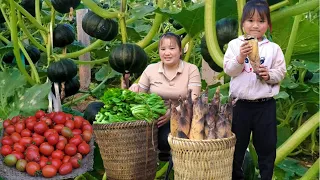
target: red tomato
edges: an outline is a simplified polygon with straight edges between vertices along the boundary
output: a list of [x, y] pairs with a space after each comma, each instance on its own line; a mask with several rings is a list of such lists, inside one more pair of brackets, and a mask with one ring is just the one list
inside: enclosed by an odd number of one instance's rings
[[14, 142], [13, 141], [9, 136], [4, 136], [6, 137], [3, 137], [1, 141], [2, 145], [9, 145], [9, 146], [13, 145]]
[[61, 112], [56, 112], [52, 120], [57, 124], [64, 124], [66, 121], [66, 117], [65, 113]]
[[73, 115], [72, 114], [68, 114], [66, 113], [65, 115], [67, 120], [71, 120], [73, 117]]
[[53, 146], [57, 144], [59, 140], [59, 136], [58, 133], [53, 133], [49, 135], [48, 135], [46, 139], [47, 139], [47, 141], [50, 145], [54, 145]]
[[41, 169], [45, 166], [47, 165], [48, 159], [47, 157], [43, 156], [41, 156], [40, 159], [39, 164], [41, 168]]
[[82, 126], [82, 131], [89, 130], [91, 132], [93, 132], [93, 129], [91, 125], [90, 124], [86, 124]]
[[50, 112], [52, 113], [47, 113], [49, 114], [45, 115], [51, 119], [53, 119], [53, 118], [55, 114], [55, 112]]
[[25, 129], [25, 123], [21, 121], [20, 121], [16, 123], [15, 126], [15, 130], [17, 133], [21, 133], [22, 130]]
[[80, 135], [76, 135], [70, 139], [69, 142], [71, 144], [73, 144], [77, 146], [83, 141], [82, 137]]
[[57, 170], [56, 167], [55, 167], [52, 165], [47, 165], [43, 167], [42, 170], [42, 175], [47, 178], [50, 178], [56, 175], [57, 174]]
[[59, 137], [59, 141], [64, 141], [66, 145], [68, 142], [68, 141], [64, 136], [60, 135]]
[[12, 153], [12, 149], [11, 146], [7, 145], [3, 145], [1, 148], [1, 155], [6, 156]]
[[35, 121], [30, 121], [26, 123], [26, 125], [27, 129], [28, 129], [33, 132], [34, 131], [34, 127], [37, 122]]
[[15, 126], [14, 125], [10, 125], [6, 127], [8, 128], [5, 129], [5, 132], [9, 135], [11, 135], [14, 131], [15, 133]]
[[84, 119], [83, 121], [83, 125], [87, 125], [85, 124], [91, 125], [89, 121]]
[[65, 146], [67, 143], [63, 141], [59, 141], [56, 145], [56, 149], [60, 150], [64, 150]]
[[40, 135], [43, 135], [45, 131], [49, 129], [47, 124], [43, 121], [41, 121], [37, 122], [34, 126], [34, 132], [35, 132]]
[[41, 171], [40, 172], [40, 168], [41, 168], [39, 164], [35, 162], [28, 162], [26, 166], [26, 171], [29, 175], [34, 176], [38, 175]]
[[58, 124], [54, 126], [54, 128], [60, 135], [61, 133], [62, 128], [63, 130], [64, 125], [62, 124]]
[[76, 154], [77, 152], [77, 146], [73, 144], [69, 144], [71, 143], [67, 144], [65, 147], [65, 150], [64, 150], [67, 155], [72, 156]]
[[89, 153], [90, 151], [90, 146], [85, 142], [81, 142], [83, 143], [79, 144], [78, 148], [78, 152], [82, 154], [83, 155], [85, 155]]
[[34, 150], [38, 152], [39, 154], [39, 147], [33, 144], [29, 144], [31, 145], [28, 145], [26, 151], [32, 149], [30, 150]]
[[51, 155], [52, 157], [52, 159], [58, 159], [62, 160], [64, 156], [64, 152], [60, 150], [57, 150], [53, 151]]
[[21, 144], [26, 147], [31, 144], [33, 139], [31, 138], [33, 137], [22, 137], [19, 142]]
[[35, 117], [38, 119], [39, 119], [47, 114], [43, 111], [41, 110], [39, 110], [35, 113]]
[[73, 129], [72, 131], [73, 135], [81, 135], [82, 134], [82, 130], [80, 129]]
[[21, 153], [23, 152], [13, 151], [12, 151], [11, 155], [12, 154], [19, 160], [20, 159], [24, 159], [24, 155]]
[[90, 130], [85, 130], [84, 132], [83, 130], [82, 136], [83, 140], [87, 142], [91, 142], [90, 141], [92, 137], [92, 132], [88, 131]]
[[53, 159], [55, 158], [51, 159], [51, 163], [50, 161], [51, 165], [54, 165], [52, 166], [56, 167], [56, 169], [59, 169], [62, 163], [63, 162], [59, 159]]
[[61, 134], [68, 139], [72, 137], [73, 137], [72, 130], [71, 132], [70, 128], [66, 127], [63, 127], [61, 131]]
[[26, 118], [25, 121], [26, 125], [28, 122], [35, 121], [36, 123], [37, 119], [35, 116], [34, 116], [30, 116]]
[[20, 134], [21, 134], [21, 137], [31, 137], [32, 133], [29, 129], [23, 129]]
[[81, 163], [81, 160], [76, 157], [72, 157], [70, 160], [70, 164], [71, 163], [73, 168], [75, 168], [75, 169], [80, 167]]
[[77, 129], [81, 129], [84, 119], [83, 117], [79, 116], [75, 116], [73, 117], [74, 121], [74, 128]]
[[13, 148], [13, 150], [19, 152], [23, 153], [25, 150], [25, 146], [19, 143], [14, 143]]
[[48, 138], [49, 135], [55, 133], [57, 134], [58, 132], [54, 129], [49, 129], [45, 131], [44, 136], [46, 138]]
[[65, 175], [68, 174], [72, 172], [72, 164], [69, 162], [65, 163], [64, 163], [60, 166], [59, 170], [59, 174], [61, 175]]
[[77, 154], [72, 157], [75, 157], [79, 159], [82, 160], [83, 157], [82, 156], [80, 153], [77, 153]]
[[62, 163], [66, 163], [69, 162], [69, 161], [71, 157], [67, 155], [65, 156], [64, 157], [62, 161]]
[[41, 154], [45, 155], [46, 156], [50, 156], [54, 150], [54, 147], [47, 142], [45, 142], [41, 144], [39, 149]]
[[18, 122], [19, 120], [20, 122], [21, 117], [20, 119], [20, 115], [16, 116], [11, 119], [12, 124], [14, 124]]
[[65, 127], [67, 127], [72, 130], [74, 129], [75, 125], [74, 126], [74, 121], [72, 120], [66, 120], [65, 125], [64, 123]]
[[29, 162], [33, 161], [38, 162], [40, 161], [40, 155], [38, 151], [33, 149], [27, 149], [25, 153], [25, 159]]
[[19, 142], [21, 138], [21, 135], [19, 133], [15, 132], [14, 132], [10, 135], [12, 136], [10, 136], [14, 143], [17, 142]]
[[40, 135], [35, 135], [34, 137], [33, 135], [32, 143], [36, 145], [36, 146], [40, 146], [45, 140], [45, 137]]
[[10, 124], [11, 126], [11, 121], [8, 119], [6, 120], [4, 120], [3, 123], [3, 128], [7, 128]]
[[52, 125], [52, 121], [49, 117], [45, 116], [44, 116], [40, 118], [40, 121], [44, 121], [49, 127]]

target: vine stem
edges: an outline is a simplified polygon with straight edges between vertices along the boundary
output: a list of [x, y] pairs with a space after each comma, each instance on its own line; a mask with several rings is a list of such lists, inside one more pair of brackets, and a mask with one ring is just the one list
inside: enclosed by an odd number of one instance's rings
[[32, 85], [36, 84], [35, 82], [28, 73], [22, 63], [21, 60], [20, 52], [19, 47], [17, 33], [18, 35], [17, 28], [17, 17], [15, 9], [15, 4], [14, 0], [9, 0], [10, 2], [10, 15], [11, 21], [10, 26], [11, 36], [11, 40], [13, 44], [13, 48], [14, 55], [16, 59], [17, 64], [20, 71], [25, 77], [28, 82]]
[[244, 0], [237, 0], [237, 4], [238, 20], [239, 24], [238, 33], [239, 36], [242, 35], [242, 26], [240, 22], [241, 22], [242, 15], [244, 6], [245, 6], [246, 1]]
[[283, 0], [285, 1], [282, 1], [273, 5], [272, 5], [269, 7], [270, 11], [271, 12], [272, 12], [285, 6], [289, 4], [289, 1], [287, 0]]
[[102, 45], [103, 42], [104, 44], [104, 41], [100, 40], [96, 40], [96, 41], [88, 46], [87, 47], [75, 52], [70, 53], [62, 54], [57, 55], [57, 57], [61, 59], [64, 58], [76, 58], [83, 54], [84, 54]]
[[[289, 39], [287, 47], [285, 54], [285, 56], [286, 66], [288, 67], [290, 63], [292, 54], [293, 52], [295, 42], [297, 35], [297, 34], [299, 27], [300, 22], [303, 16], [302, 14], [295, 16], [294, 21]], [[305, 0], [300, 0], [299, 3], [303, 3], [304, 1]]]
[[107, 57], [105, 58], [99, 59], [92, 61], [87, 61], [73, 60], [76, 64], [86, 65], [90, 65], [101, 64], [109, 61], [109, 58]]
[[318, 127], [319, 127], [319, 112], [318, 112], [311, 117], [294, 132], [281, 146], [277, 148], [276, 155], [275, 164], [277, 164], [279, 163], [289, 154], [297, 147]]
[[189, 43], [186, 55], [184, 59], [184, 61], [188, 62], [194, 47], [194, 41], [192, 38], [189, 42]]
[[118, 12], [111, 12], [107, 11], [104, 9], [98, 6], [94, 1], [90, 0], [82, 0], [82, 3], [87, 7], [93, 12], [101, 17], [106, 18], [114, 18], [118, 17]]
[[[157, 32], [160, 26], [163, 21], [163, 15], [159, 13], [156, 13], [154, 21], [152, 26], [149, 32], [148, 33], [141, 41], [137, 42], [137, 45], [141, 47], [141, 48], [145, 48], [152, 40], [152, 39]], [[157, 4], [159, 8], [162, 8], [164, 4], [164, 0], [158, 0], [158, 2]]]
[[300, 179], [301, 180], [308, 180], [316, 178], [319, 173], [319, 157], [315, 163], [314, 161], [314, 163], [308, 170]]
[[125, 44], [127, 40], [126, 24], [125, 18], [125, 14], [127, 5], [127, 1], [125, 0], [121, 0], [121, 4], [120, 8], [119, 19], [121, 34], [122, 39], [122, 43]]
[[317, 0], [311, 0], [303, 3], [299, 3], [295, 5], [291, 6], [288, 7], [275, 12], [271, 13], [271, 21], [273, 22], [278, 21], [284, 18], [293, 16], [298, 15], [311, 10], [315, 9], [319, 7], [319, 1]]
[[214, 10], [216, 7], [216, 0], [206, 0], [205, 3], [205, 13], [204, 17], [205, 25], [205, 37], [208, 49], [210, 55], [214, 61], [218, 66], [223, 67], [223, 54], [218, 44], [216, 32], [216, 28], [215, 23], [216, 22], [215, 18], [215, 14]]
[[[36, 19], [39, 24], [40, 25], [42, 26], [41, 18], [40, 14], [41, 16], [40, 5], [40, 0], [35, 0], [35, 13]], [[40, 33], [45, 43], [46, 43], [47, 39], [45, 32], [46, 32], [48, 31], [42, 32], [44, 31], [40, 31]], [[45, 29], [47, 30], [46, 27]]]

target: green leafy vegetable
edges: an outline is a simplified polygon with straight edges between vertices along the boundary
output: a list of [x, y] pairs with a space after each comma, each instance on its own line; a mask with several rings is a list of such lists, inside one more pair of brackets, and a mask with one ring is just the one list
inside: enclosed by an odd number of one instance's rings
[[104, 96], [100, 99], [105, 104], [103, 108], [101, 108], [99, 113], [96, 115], [96, 119], [95, 123], [108, 123], [129, 121], [140, 120], [146, 120], [147, 122], [151, 122], [154, 120], [158, 119], [161, 115], [165, 114], [167, 109], [161, 97], [156, 94], [152, 93], [151, 94], [145, 93], [136, 93], [128, 90], [116, 88], [111, 88], [104, 92]]

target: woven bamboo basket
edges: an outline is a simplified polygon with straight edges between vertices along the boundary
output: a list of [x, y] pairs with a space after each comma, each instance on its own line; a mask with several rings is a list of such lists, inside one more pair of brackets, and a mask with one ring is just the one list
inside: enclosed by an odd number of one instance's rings
[[140, 121], [105, 124], [93, 124], [94, 133], [98, 144], [108, 180], [149, 180], [154, 179], [157, 167], [157, 145], [158, 147], [157, 139], [158, 129], [155, 123], [149, 125], [146, 121], [138, 120]]
[[174, 180], [231, 180], [232, 176], [232, 166], [233, 160], [234, 150], [236, 139], [234, 134], [228, 138], [208, 140], [193, 140], [174, 137], [169, 134], [168, 141], [171, 148], [172, 158], [174, 166]]

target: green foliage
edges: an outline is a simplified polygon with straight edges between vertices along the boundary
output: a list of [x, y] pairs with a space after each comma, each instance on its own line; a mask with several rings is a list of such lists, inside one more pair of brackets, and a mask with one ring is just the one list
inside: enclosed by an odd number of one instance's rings
[[21, 75], [19, 71], [15, 69], [13, 69], [6, 72], [0, 72], [0, 80], [1, 78], [0, 87], [0, 119], [12, 118], [13, 116], [20, 115], [26, 116], [33, 115], [37, 110], [42, 109], [46, 109], [48, 105], [47, 98], [46, 98], [50, 90], [51, 85], [47, 83], [43, 84], [38, 84], [28, 88], [25, 78]]
[[303, 176], [303, 174], [308, 170], [299, 163], [299, 161], [291, 158], [287, 158], [284, 160], [276, 166], [275, 171], [276, 176], [277, 174], [277, 179], [286, 180], [296, 179], [299, 177]]

